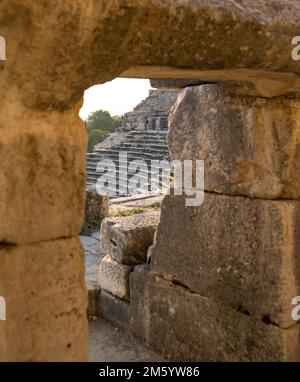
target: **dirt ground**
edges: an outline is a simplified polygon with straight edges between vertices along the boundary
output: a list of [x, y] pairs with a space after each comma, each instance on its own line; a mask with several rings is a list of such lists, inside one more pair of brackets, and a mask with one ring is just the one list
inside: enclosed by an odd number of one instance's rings
[[137, 344], [130, 338], [126, 336], [107, 322], [101, 319], [94, 321], [90, 321], [89, 326], [90, 348], [90, 360], [93, 362], [158, 362], [163, 360], [159, 356]]

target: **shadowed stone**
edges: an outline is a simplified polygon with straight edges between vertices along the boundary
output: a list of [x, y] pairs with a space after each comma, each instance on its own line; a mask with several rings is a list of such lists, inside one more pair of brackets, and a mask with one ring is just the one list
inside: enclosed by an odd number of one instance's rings
[[192, 79], [194, 80], [182, 79], [151, 79], [150, 82], [151, 86], [155, 88], [162, 89], [181, 89], [190, 86], [202, 85], [204, 82], [198, 80]]
[[85, 218], [83, 230], [84, 232], [88, 232], [90, 233], [97, 229], [99, 230], [103, 219], [108, 216], [109, 210], [109, 199], [107, 195], [100, 195], [96, 192], [91, 191], [87, 191], [86, 196], [85, 214]]
[[129, 303], [114, 296], [104, 291], [101, 291], [99, 298], [100, 315], [104, 318], [125, 331], [129, 331], [130, 317], [130, 305]]
[[217, 303], [231, 306], [261, 320], [269, 321], [283, 327], [291, 326], [296, 322], [291, 318], [292, 298], [299, 294], [300, 286], [299, 236], [300, 218], [300, 201], [270, 201], [205, 193], [204, 202], [200, 207], [186, 207], [184, 197], [176, 197], [166, 196], [163, 202], [161, 218], [154, 245], [152, 249], [151, 266], [154, 272], [179, 283], [204, 296], [214, 299]]
[[248, 315], [237, 311], [203, 296], [191, 292], [187, 289], [164, 280], [147, 273], [139, 272], [133, 272], [130, 277], [131, 291], [131, 330], [134, 337], [152, 349], [161, 353], [168, 359], [174, 361], [300, 361], [300, 345], [299, 324], [287, 329], [283, 329], [271, 324], [267, 324]]

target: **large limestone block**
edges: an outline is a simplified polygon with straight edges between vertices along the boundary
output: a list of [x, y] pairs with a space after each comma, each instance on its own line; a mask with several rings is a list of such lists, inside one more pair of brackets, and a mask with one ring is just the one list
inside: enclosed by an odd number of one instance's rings
[[201, 295], [211, 298], [221, 304], [231, 306], [267, 322], [272, 322], [285, 328], [294, 324], [291, 314], [293, 297], [299, 295], [300, 287], [299, 236], [300, 218], [300, 201], [275, 201], [252, 199], [245, 197], [233, 197], [209, 193], [205, 193], [203, 205], [196, 207], [186, 207], [184, 197], [165, 196], [162, 207], [161, 220], [156, 235], [156, 240], [152, 249], [151, 266], [155, 273], [164, 275], [168, 279], [175, 280]]
[[[15, 84], [19, 87], [22, 98], [27, 105], [47, 109], [66, 109], [82, 96], [82, 92], [90, 86], [110, 80], [120, 75], [148, 78], [162, 78], [197, 79], [211, 82], [225, 81], [244, 92], [244, 83], [247, 91], [268, 96], [300, 92], [299, 62], [292, 60], [292, 37], [299, 35], [299, 19], [300, 5], [297, 0], [247, 0], [241, 1], [181, 0], [166, 1], [160, 0], [105, 0], [86, 3], [81, 0], [70, 0], [51, 2], [11, 0], [2, 0], [0, 6], [0, 34], [7, 39], [7, 57], [0, 74], [7, 84], [3, 89]], [[24, 43], [23, 35], [29, 43]]]
[[129, 286], [129, 277], [132, 267], [119, 263], [113, 259], [110, 255], [106, 255], [101, 262], [99, 269], [99, 282], [101, 289], [106, 291], [121, 299], [128, 300], [128, 302], [130, 297]]
[[270, 99], [229, 95], [221, 86], [212, 84], [187, 88], [180, 95], [169, 119], [170, 123], [170, 130], [168, 138], [171, 159], [182, 159], [204, 160], [205, 170], [205, 190], [234, 195], [244, 195], [260, 198], [300, 198], [300, 192], [300, 99], [289, 99], [282, 97]]
[[0, 217], [0, 242], [18, 244], [50, 240], [62, 237], [69, 237], [78, 235], [83, 224], [85, 192], [85, 166], [86, 134], [77, 114], [77, 109], [71, 112], [29, 113], [14, 99], [14, 118], [10, 121], [3, 115], [0, 131]]
[[207, 298], [191, 292], [186, 288], [168, 282], [159, 277], [136, 271], [131, 274], [130, 282], [131, 286], [131, 330], [134, 337], [152, 349], [162, 353], [165, 358], [175, 361], [300, 361], [300, 345], [299, 324], [287, 329], [282, 329], [274, 325], [265, 323], [250, 316]]
[[77, 238], [63, 239], [21, 246], [1, 246], [0, 251], [0, 295], [6, 299], [6, 321], [0, 321], [0, 360], [5, 361], [83, 361], [88, 359], [86, 310], [87, 308], [87, 293], [84, 280], [84, 259], [81, 244]]
[[146, 262], [147, 250], [153, 242], [155, 232], [159, 221], [160, 212], [151, 212], [125, 217], [106, 218], [103, 222], [101, 228], [101, 247], [104, 252], [111, 254], [112, 258], [121, 263], [132, 265]]

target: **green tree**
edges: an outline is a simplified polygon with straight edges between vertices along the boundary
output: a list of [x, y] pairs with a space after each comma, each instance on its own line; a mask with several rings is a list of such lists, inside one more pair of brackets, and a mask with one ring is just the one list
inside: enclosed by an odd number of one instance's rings
[[108, 131], [104, 131], [97, 129], [91, 129], [89, 130], [88, 131], [88, 152], [92, 152], [95, 145], [103, 141], [109, 134], [109, 132]]
[[122, 116], [112, 116], [112, 118], [114, 129], [115, 129], [122, 126]]
[[96, 112], [90, 113], [86, 121], [85, 122], [88, 135], [88, 152], [92, 152], [95, 145], [103, 141], [109, 134], [113, 132], [122, 125], [122, 117], [118, 116], [111, 116], [109, 112], [104, 110], [97, 110]]
[[93, 130], [98, 129], [104, 131], [114, 132], [116, 128], [121, 126], [122, 122], [122, 118], [118, 116], [111, 116], [109, 112], [104, 110], [97, 110], [96, 112], [90, 113], [86, 121], [87, 130]]

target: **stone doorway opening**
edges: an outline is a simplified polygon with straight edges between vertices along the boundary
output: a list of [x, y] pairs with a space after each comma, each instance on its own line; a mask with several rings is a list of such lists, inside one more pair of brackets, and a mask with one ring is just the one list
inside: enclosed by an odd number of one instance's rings
[[[151, 87], [149, 80], [117, 79], [98, 87], [95, 86], [85, 92], [84, 101], [80, 114], [84, 121], [88, 136], [87, 171], [85, 222], [80, 236], [85, 252], [86, 271], [85, 275], [88, 292], [88, 312], [92, 358], [97, 357], [95, 349], [102, 348], [101, 339], [108, 345], [111, 338], [111, 355], [113, 356], [115, 337], [110, 335], [110, 324], [123, 335], [121, 342], [131, 334], [130, 325], [131, 312], [130, 305], [130, 275], [136, 267], [149, 265], [155, 232], [159, 221], [161, 204], [163, 197], [162, 188], [168, 186], [163, 178], [168, 175], [169, 153], [167, 141], [168, 127], [168, 116], [177, 98], [178, 90], [164, 90]], [[131, 86], [135, 87], [138, 94], [132, 94], [134, 88], [129, 95], [134, 101], [119, 105]], [[103, 161], [115, 164], [115, 173], [109, 174], [109, 167], [98, 167]], [[132, 348], [136, 348], [136, 353], [144, 357], [145, 352], [128, 339], [128, 343]], [[100, 189], [99, 178], [105, 174], [107, 178]], [[152, 180], [157, 172], [159, 173], [160, 182]], [[123, 110], [118, 116], [112, 115], [115, 110]], [[120, 184], [126, 178], [126, 191]], [[131, 186], [133, 182], [138, 182], [136, 190]], [[98, 141], [94, 139], [97, 132], [100, 132]], [[96, 106], [95, 96], [101, 98]], [[97, 109], [88, 114], [90, 107]], [[119, 360], [125, 360], [121, 353]], [[150, 355], [155, 360], [159, 357]], [[135, 162], [137, 167], [132, 169]], [[116, 182], [112, 179], [116, 175]]]

